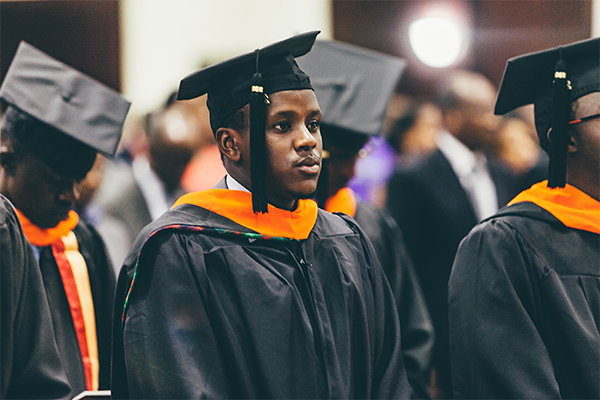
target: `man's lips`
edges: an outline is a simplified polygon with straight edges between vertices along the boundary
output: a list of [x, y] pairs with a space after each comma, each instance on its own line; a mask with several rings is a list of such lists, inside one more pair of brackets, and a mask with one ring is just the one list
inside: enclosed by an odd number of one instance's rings
[[296, 164], [296, 167], [300, 169], [302, 171], [308, 174], [318, 174], [320, 170], [320, 159], [316, 157], [308, 157]]

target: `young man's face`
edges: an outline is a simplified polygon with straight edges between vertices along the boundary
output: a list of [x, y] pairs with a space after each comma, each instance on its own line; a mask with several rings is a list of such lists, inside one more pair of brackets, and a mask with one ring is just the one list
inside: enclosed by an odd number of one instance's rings
[[[578, 158], [593, 182], [597, 184], [600, 182], [600, 118], [596, 118], [574, 125], [573, 128], [575, 135], [578, 140], [577, 152], [574, 156]], [[578, 99], [576, 109], [574, 114], [574, 118], [581, 118], [600, 113], [600, 92], [594, 92], [582, 97]]]
[[317, 187], [317, 183], [321, 167], [322, 143], [320, 129], [321, 112], [315, 95], [312, 90], [295, 90], [272, 93], [270, 96], [271, 105], [267, 106], [266, 125], [266, 143], [269, 160], [267, 170], [267, 186], [269, 203], [284, 209], [293, 209], [298, 199], [312, 197]]
[[78, 195], [77, 186], [78, 182], [74, 179], [61, 177], [44, 164], [34, 154], [28, 153], [19, 155], [15, 160], [10, 172], [7, 172], [8, 183], [5, 187], [4, 193], [23, 214], [33, 223], [41, 228], [51, 228], [56, 226], [59, 222], [68, 218], [69, 212], [73, 207]]

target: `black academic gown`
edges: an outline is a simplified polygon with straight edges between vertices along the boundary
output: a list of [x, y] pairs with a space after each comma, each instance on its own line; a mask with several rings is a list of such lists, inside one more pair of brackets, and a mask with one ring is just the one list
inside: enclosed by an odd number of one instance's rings
[[434, 333], [432, 323], [412, 261], [404, 244], [403, 235], [395, 221], [387, 212], [364, 202], [358, 202], [354, 218], [370, 240], [392, 288], [398, 309], [402, 334], [401, 339], [402, 354], [408, 378], [412, 391], [412, 398], [429, 398], [428, 385], [434, 341]]
[[[104, 245], [98, 233], [88, 224], [81, 220], [74, 230], [78, 242], [79, 250], [87, 265], [95, 313], [100, 371], [99, 389], [110, 389], [110, 348], [113, 302], [115, 287], [115, 281], [114, 270], [107, 257]], [[68, 301], [64, 289], [60, 273], [52, 252], [51, 246], [47, 246], [40, 249], [40, 267], [49, 304], [52, 311], [52, 319], [60, 354], [72, 390], [71, 398], [86, 390], [84, 371], [75, 330]]]
[[[439, 149], [407, 165], [401, 165], [394, 173], [388, 183], [387, 208], [398, 224], [405, 238], [405, 242], [420, 281], [434, 327], [436, 339], [433, 364], [436, 369], [436, 383], [441, 396], [449, 398], [452, 394], [448, 344], [448, 327], [447, 290], [449, 278], [456, 251], [460, 242], [478, 222], [474, 209], [453, 168], [442, 152]], [[513, 188], [513, 177], [507, 169], [488, 158], [489, 172], [496, 189], [498, 206], [506, 205], [518, 192]]]
[[449, 284], [449, 304], [450, 338], [454, 394], [456, 398], [517, 398], [522, 399], [547, 398], [600, 399], [600, 337], [599, 333], [600, 311], [600, 240], [598, 234], [566, 227], [547, 211], [529, 202], [522, 202], [503, 209], [495, 216], [475, 228], [462, 243], [457, 254]]
[[[184, 204], [173, 209], [144, 229], [119, 275], [115, 312], [112, 388], [114, 398], [302, 398], [409, 398], [410, 392], [400, 352], [400, 330], [393, 295], [370, 245], [358, 227], [347, 217], [341, 217], [319, 210], [315, 225], [307, 239], [300, 241], [249, 237], [252, 231], [226, 218], [194, 205]], [[180, 227], [176, 225], [193, 225], [197, 227]]]
[[65, 373], [60, 360], [52, 326], [49, 307], [45, 295], [41, 275], [31, 247], [23, 233], [17, 216], [9, 202], [0, 195], [0, 269], [1, 275], [0, 310], [1, 327], [0, 366], [0, 398], [26, 398], [35, 399], [46, 398], [50, 399], [69, 398], [70, 391]]

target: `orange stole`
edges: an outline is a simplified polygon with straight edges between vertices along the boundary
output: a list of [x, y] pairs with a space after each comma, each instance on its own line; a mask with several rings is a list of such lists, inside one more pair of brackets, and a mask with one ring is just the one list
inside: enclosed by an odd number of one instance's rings
[[94, 308], [87, 267], [84, 259], [78, 249], [77, 238], [72, 231], [51, 245], [53, 254], [60, 272], [64, 288], [70, 308], [78, 342], [83, 365], [87, 390], [98, 390], [99, 384], [99, 365]]
[[354, 193], [350, 188], [346, 187], [339, 190], [336, 194], [332, 196], [326, 201], [325, 210], [329, 212], [341, 212], [353, 217], [355, 216], [357, 204], [356, 203], [356, 199]]
[[252, 209], [252, 194], [248, 192], [224, 189], [212, 189], [210, 190], [186, 194], [179, 198], [171, 208], [174, 208], [182, 204], [192, 204], [206, 209], [231, 220], [264, 236], [283, 237], [298, 240], [304, 240], [308, 237], [316, 222], [318, 210], [316, 203], [312, 200], [300, 199], [296, 210], [290, 211], [277, 208], [269, 204], [267, 214], [253, 214]]
[[56, 227], [45, 229], [41, 228], [32, 223], [26, 216], [16, 209], [23, 230], [29, 242], [37, 247], [45, 247], [50, 245], [61, 276], [66, 296], [69, 304], [83, 364], [87, 390], [97, 390], [99, 385], [99, 364], [95, 320], [95, 314], [88, 273], [87, 266], [83, 257], [78, 250], [77, 238], [72, 231], [79, 222], [79, 218], [76, 212], [70, 210], [68, 219], [61, 221]]
[[568, 184], [563, 188], [558, 188], [552, 189], [547, 187], [547, 181], [543, 181], [522, 192], [510, 201], [508, 205], [527, 201], [535, 204], [549, 212], [566, 226], [572, 228], [600, 234], [600, 202], [573, 186]]

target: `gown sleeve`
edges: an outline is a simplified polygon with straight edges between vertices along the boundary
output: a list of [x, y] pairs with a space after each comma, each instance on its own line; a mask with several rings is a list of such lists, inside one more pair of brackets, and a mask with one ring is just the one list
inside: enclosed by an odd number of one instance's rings
[[538, 286], [543, 268], [543, 264], [533, 248], [509, 225], [497, 220], [491, 220], [475, 228], [460, 244], [449, 283], [449, 310], [451, 362], [454, 398], [561, 398], [549, 354], [539, 333], [541, 301]]
[[32, 250], [10, 205], [3, 201], [0, 207], [0, 259], [1, 281], [0, 304], [1, 314], [1, 345], [0, 398], [47, 398], [54, 399], [67, 398], [70, 391], [59, 355], [40, 270]]
[[402, 335], [401, 343], [403, 360], [405, 365], [409, 382], [411, 386], [413, 398], [430, 398], [427, 387], [428, 381], [428, 374], [432, 357], [434, 340], [434, 334], [432, 322], [425, 301], [412, 261], [404, 244], [403, 235], [398, 226], [391, 216], [383, 214], [382, 221], [384, 234], [388, 240], [387, 247], [390, 253], [390, 268], [384, 269], [392, 287], [398, 309]]
[[374, 357], [372, 390], [370, 398], [377, 399], [393, 398], [398, 399], [406, 399], [410, 398], [411, 389], [407, 377], [401, 349], [402, 338], [396, 300], [384, 271], [380, 264], [372, 243], [364, 231], [349, 216], [338, 214], [346, 221], [351, 228], [359, 233], [361, 239], [362, 249], [371, 273], [372, 290], [374, 301], [375, 311], [373, 323], [376, 330], [376, 343], [374, 349]]
[[229, 398], [228, 385], [225, 381], [215, 336], [217, 334], [208, 317], [202, 287], [206, 282], [204, 255], [200, 246], [177, 234], [164, 232], [150, 239], [140, 257], [138, 268], [145, 270], [135, 280], [128, 304], [123, 337], [124, 355], [128, 379], [128, 390], [130, 398]]

